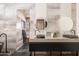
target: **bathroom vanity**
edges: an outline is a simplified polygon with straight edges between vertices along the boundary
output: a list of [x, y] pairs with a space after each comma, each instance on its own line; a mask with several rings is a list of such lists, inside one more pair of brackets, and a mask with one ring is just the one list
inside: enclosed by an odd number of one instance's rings
[[72, 39], [68, 38], [60, 38], [46, 39], [40, 39], [34, 38], [36, 39], [30, 39], [29, 42], [29, 49], [31, 52], [34, 51], [51, 51], [49, 52], [54, 51], [79, 51], [79, 39], [77, 38]]

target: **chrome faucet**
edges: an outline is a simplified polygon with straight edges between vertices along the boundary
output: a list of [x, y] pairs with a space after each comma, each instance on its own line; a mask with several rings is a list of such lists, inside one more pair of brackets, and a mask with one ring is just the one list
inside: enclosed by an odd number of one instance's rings
[[75, 33], [76, 35], [75, 30], [71, 30], [71, 31], [75, 36]]
[[5, 51], [7, 54], [7, 34], [3, 33], [1, 35], [0, 33], [0, 37], [3, 35], [5, 35]]

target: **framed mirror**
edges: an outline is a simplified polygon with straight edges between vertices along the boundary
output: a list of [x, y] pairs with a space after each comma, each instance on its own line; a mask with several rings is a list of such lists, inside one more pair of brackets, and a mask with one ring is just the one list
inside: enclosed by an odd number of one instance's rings
[[73, 22], [71, 18], [66, 16], [64, 16], [60, 18], [59, 21], [59, 25], [61, 36], [65, 33], [63, 32], [71, 31], [73, 26]]
[[36, 29], [41, 30], [43, 30], [46, 26], [47, 28], [47, 22], [43, 19], [37, 19], [36, 24]]

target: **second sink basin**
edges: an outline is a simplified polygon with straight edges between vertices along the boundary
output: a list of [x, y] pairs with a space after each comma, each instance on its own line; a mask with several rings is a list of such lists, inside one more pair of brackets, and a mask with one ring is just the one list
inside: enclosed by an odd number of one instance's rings
[[63, 37], [70, 38], [74, 39], [72, 38], [78, 38], [78, 36], [76, 35], [63, 35]]

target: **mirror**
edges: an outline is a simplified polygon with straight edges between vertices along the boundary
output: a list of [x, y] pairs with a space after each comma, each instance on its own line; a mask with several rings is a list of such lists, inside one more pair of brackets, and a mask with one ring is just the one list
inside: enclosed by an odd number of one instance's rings
[[70, 31], [71, 30], [73, 26], [73, 22], [71, 18], [69, 17], [64, 16], [60, 18], [58, 23], [59, 23], [60, 32], [63, 34], [63, 32], [68, 31]]
[[47, 26], [47, 21], [46, 21], [43, 19], [37, 19], [36, 24], [36, 29], [41, 30], [45, 29]]
[[73, 26], [73, 22], [71, 18], [69, 17], [61, 17], [59, 20], [59, 22], [60, 30], [65, 31], [70, 31], [71, 30]]

